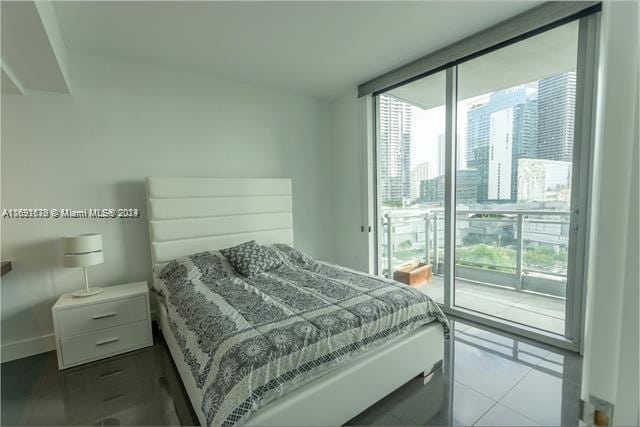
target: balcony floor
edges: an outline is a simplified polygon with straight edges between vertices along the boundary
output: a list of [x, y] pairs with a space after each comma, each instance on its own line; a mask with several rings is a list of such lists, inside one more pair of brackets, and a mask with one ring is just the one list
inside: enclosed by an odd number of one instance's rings
[[[489, 286], [457, 279], [455, 301], [456, 306], [512, 321], [558, 334], [564, 336], [565, 322], [565, 303], [564, 299], [526, 292], [520, 292], [504, 288]], [[431, 297], [438, 303], [444, 303], [444, 277], [434, 275], [432, 282], [417, 288]]]

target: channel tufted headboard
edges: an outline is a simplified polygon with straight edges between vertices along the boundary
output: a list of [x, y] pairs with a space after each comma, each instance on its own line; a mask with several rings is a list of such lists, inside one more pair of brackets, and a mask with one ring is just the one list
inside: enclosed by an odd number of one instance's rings
[[221, 249], [254, 239], [259, 243], [282, 243], [293, 244], [292, 203], [291, 180], [287, 178], [197, 178], [175, 177], [146, 177], [147, 204], [152, 263], [153, 272], [166, 263], [178, 257], [202, 251]]

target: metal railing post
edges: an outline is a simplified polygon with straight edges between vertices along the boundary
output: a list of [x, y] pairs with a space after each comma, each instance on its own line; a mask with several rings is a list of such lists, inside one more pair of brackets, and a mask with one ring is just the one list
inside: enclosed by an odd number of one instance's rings
[[438, 258], [438, 213], [436, 212], [434, 216], [434, 220], [433, 241], [433, 261], [434, 259], [433, 271], [434, 275], [439, 273], [438, 268], [439, 259]]
[[388, 266], [387, 277], [392, 279], [392, 260], [393, 256], [392, 233], [393, 233], [392, 226], [392, 220], [388, 213], [384, 215], [387, 221], [387, 268]]
[[524, 243], [523, 234], [523, 224], [524, 216], [520, 212], [517, 216], [517, 227], [516, 266], [516, 274], [517, 278], [515, 287], [517, 291], [522, 291], [523, 267], [523, 241]]
[[430, 216], [428, 212], [424, 217], [425, 221], [425, 263], [428, 264], [430, 263], [430, 250], [429, 237], [430, 232], [429, 228], [430, 224]]

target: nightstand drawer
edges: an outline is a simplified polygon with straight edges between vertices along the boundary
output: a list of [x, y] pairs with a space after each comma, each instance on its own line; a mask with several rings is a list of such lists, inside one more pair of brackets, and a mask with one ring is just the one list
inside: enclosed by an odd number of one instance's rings
[[[78, 425], [93, 425], [90, 422], [91, 418], [104, 417], [132, 407], [138, 404], [144, 406], [145, 400], [144, 389], [138, 380], [134, 379], [133, 381], [117, 383], [107, 386], [102, 386], [89, 384], [83, 389], [73, 391], [66, 394], [64, 404], [67, 417], [67, 423]], [[123, 424], [126, 425], [136, 425], [134, 424]]]
[[136, 297], [88, 305], [60, 311], [59, 316], [60, 334], [63, 339], [69, 337], [140, 320], [146, 319], [147, 310], [146, 307], [146, 299], [144, 295], [140, 295]]
[[122, 325], [85, 334], [66, 339], [62, 339], [61, 343], [62, 351], [62, 358], [66, 366], [76, 364], [81, 362], [99, 358], [147, 345], [151, 345], [151, 338], [149, 324], [148, 320], [145, 320], [129, 324]]
[[64, 374], [65, 392], [71, 392], [85, 388], [90, 385], [100, 388], [108, 387], [114, 384], [126, 383], [134, 380], [139, 377], [138, 373], [139, 369], [136, 358], [125, 356], [106, 360], [95, 364], [89, 368], [83, 367], [76, 368], [68, 371]]

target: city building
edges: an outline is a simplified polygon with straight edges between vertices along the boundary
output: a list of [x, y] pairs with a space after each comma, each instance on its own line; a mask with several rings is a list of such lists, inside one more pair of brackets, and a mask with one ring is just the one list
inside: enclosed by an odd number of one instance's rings
[[467, 146], [465, 150], [467, 167], [477, 169], [479, 174], [478, 191], [478, 202], [496, 201], [505, 202], [519, 202], [519, 159], [544, 159], [571, 162], [572, 158], [576, 79], [575, 72], [566, 72], [541, 79], [537, 82], [498, 91], [470, 107], [467, 118]]
[[379, 195], [381, 202], [395, 205], [402, 204], [403, 200], [411, 197], [411, 178], [410, 174], [411, 146], [412, 105], [392, 96], [383, 95], [379, 98], [378, 109], [378, 119], [379, 123], [377, 139], [378, 151]]
[[538, 137], [536, 158], [571, 162], [573, 153], [576, 82], [576, 72], [568, 72], [541, 79], [538, 85]]
[[516, 200], [517, 192], [517, 159], [534, 155], [537, 127], [537, 91], [534, 85], [524, 85], [494, 92], [490, 97], [470, 106], [467, 117], [466, 167], [478, 170], [478, 202], [495, 201], [511, 202]]
[[541, 202], [556, 201], [565, 202], [569, 208], [571, 182], [571, 177], [572, 163], [567, 161], [540, 159], [518, 159], [518, 193], [517, 198], [519, 202]]
[[[477, 171], [472, 169], [460, 169], [456, 171], [456, 204], [472, 204], [477, 202], [477, 194], [478, 184], [477, 186], [478, 175]], [[438, 177], [422, 181], [420, 191], [420, 198], [422, 202], [443, 205], [445, 194], [445, 175], [440, 175]]]
[[424, 162], [415, 166], [411, 171], [411, 198], [416, 199], [420, 197], [420, 186], [422, 181], [429, 179], [430, 167], [429, 162]]

